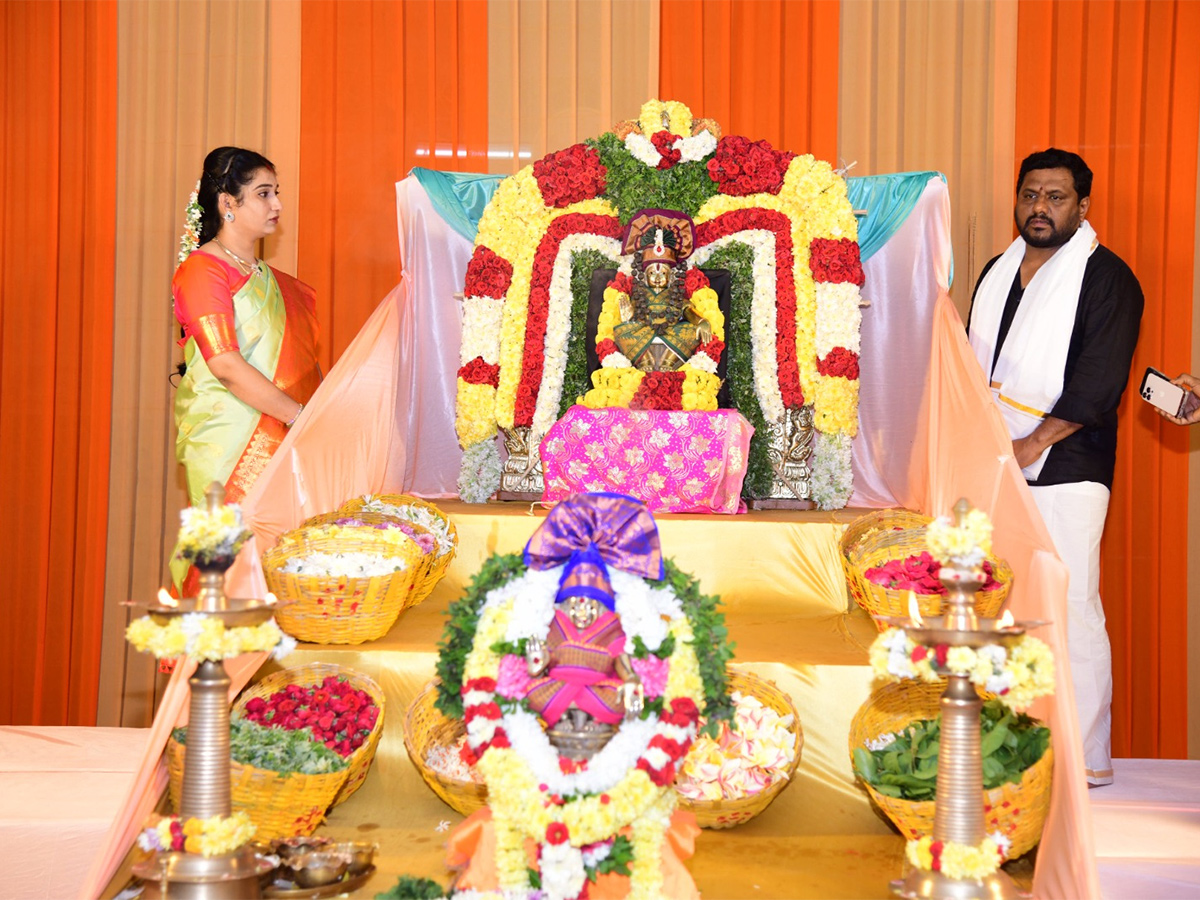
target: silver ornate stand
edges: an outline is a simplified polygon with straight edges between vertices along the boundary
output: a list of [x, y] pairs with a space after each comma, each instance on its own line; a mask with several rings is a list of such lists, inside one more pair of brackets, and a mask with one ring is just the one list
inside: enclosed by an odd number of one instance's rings
[[[222, 660], [204, 660], [189, 679], [190, 693], [188, 737], [179, 813], [183, 819], [225, 817], [231, 816], [229, 687], [231, 683]], [[209, 857], [184, 851], [161, 852], [133, 867], [133, 873], [148, 882], [143, 897], [177, 900], [235, 900], [260, 898], [260, 878], [274, 867], [261, 860], [249, 845], [227, 854]], [[274, 614], [274, 606], [258, 599], [230, 599], [224, 593], [225, 567], [202, 569], [198, 597], [180, 600], [177, 606], [149, 605], [146, 611], [159, 625], [186, 613], [200, 612], [221, 618], [227, 627], [259, 625]], [[210, 512], [222, 505], [225, 490], [216, 482], [205, 495]]]
[[531, 426], [514, 426], [514, 429], [500, 429], [503, 436], [507, 458], [503, 463], [500, 486], [496, 496], [499, 500], [522, 500], [535, 501], [540, 500], [544, 489], [544, 478], [538, 443], [531, 442]]

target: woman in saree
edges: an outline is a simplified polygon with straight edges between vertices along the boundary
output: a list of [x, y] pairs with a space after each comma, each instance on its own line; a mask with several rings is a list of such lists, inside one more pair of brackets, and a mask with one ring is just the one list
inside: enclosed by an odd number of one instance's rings
[[[200, 212], [198, 244], [176, 270], [172, 287], [175, 315], [182, 328], [186, 369], [176, 394], [177, 458], [184, 465], [190, 504], [201, 505], [205, 489], [214, 481], [224, 484], [227, 502], [240, 502], [254, 483], [320, 383], [321, 375], [316, 355], [317, 329], [313, 289], [257, 258], [258, 241], [277, 230], [281, 208], [275, 166], [259, 153], [235, 147], [220, 147], [207, 154], [196, 197]], [[186, 562], [172, 558], [172, 575], [183, 596], [194, 594], [195, 570], [189, 576]]]

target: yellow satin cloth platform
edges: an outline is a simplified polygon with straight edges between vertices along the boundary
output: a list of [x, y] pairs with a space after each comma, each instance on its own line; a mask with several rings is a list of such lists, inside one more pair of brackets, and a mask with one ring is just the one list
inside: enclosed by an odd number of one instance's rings
[[[856, 512], [755, 511], [743, 516], [664, 515], [658, 518], [664, 554], [700, 579], [704, 591], [721, 595], [731, 639], [736, 643], [735, 664], [775, 681], [796, 703], [806, 739], [795, 782], [756, 820], [732, 830], [702, 832], [688, 866], [705, 898], [887, 897], [889, 880], [902, 874], [903, 842], [875, 812], [852, 778], [846, 744], [851, 718], [870, 690], [866, 650], [876, 631], [870, 619], [847, 600], [837, 541]], [[357, 896], [367, 898], [391, 887], [401, 872], [449, 883], [440, 824], [456, 825], [462, 818], [436, 797], [407, 759], [402, 736], [405, 708], [433, 675], [446, 609], [491, 552], [519, 552], [545, 512], [525, 504], [470, 505], [448, 500], [438, 505], [452, 517], [459, 534], [459, 551], [447, 575], [424, 604], [403, 613], [388, 635], [378, 641], [354, 647], [303, 645], [286, 663], [332, 662], [365, 672], [379, 681], [387, 697], [386, 724], [377, 757], [364, 788], [332, 813], [321, 834], [380, 843], [377, 873]]]

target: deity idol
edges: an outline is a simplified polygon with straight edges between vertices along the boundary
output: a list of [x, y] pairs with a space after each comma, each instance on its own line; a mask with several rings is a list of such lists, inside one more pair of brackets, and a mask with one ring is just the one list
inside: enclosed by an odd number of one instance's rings
[[675, 211], [648, 209], [638, 213], [630, 223], [624, 239], [623, 254], [633, 254], [633, 286], [628, 301], [621, 300], [621, 322], [614, 327], [613, 338], [620, 352], [642, 371], [674, 371], [690, 358], [700, 344], [712, 339], [712, 325], [696, 311], [684, 291], [685, 260], [691, 255], [694, 243], [694, 227], [690, 217]]

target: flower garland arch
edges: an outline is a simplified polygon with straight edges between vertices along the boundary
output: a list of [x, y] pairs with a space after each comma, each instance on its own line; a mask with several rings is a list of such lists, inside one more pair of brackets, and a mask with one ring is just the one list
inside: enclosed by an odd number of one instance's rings
[[[570, 258], [581, 250], [596, 250], [618, 260], [623, 226], [643, 207], [680, 209], [696, 222], [696, 249], [687, 265], [696, 270], [721, 249], [736, 245], [753, 253], [750, 356], [754, 401], [766, 423], [782, 423], [787, 410], [812, 406], [817, 437], [813, 496], [823, 508], [843, 506], [851, 491], [849, 442], [857, 432], [862, 271], [857, 244], [857, 222], [847, 197], [845, 180], [825, 161], [773, 149], [768, 142], [723, 135], [714, 121], [695, 118], [682, 102], [648, 100], [637, 118], [599, 137], [550, 154], [502, 181], [483, 215], [466, 277], [460, 367], [458, 372], [456, 430], [465, 454], [463, 480], [490, 480], [469, 493], [484, 498], [498, 487], [498, 467], [479, 463], [499, 452], [486, 446], [500, 428], [529, 427], [534, 446], [557, 418], [563, 392], [562, 374], [570, 342], [582, 339], [583, 322], [571, 322]], [[672, 385], [651, 385], [655, 408], [715, 409], [717, 360], [728, 349], [723, 336], [698, 350], [677, 376], [654, 378]], [[581, 402], [594, 406], [629, 406], [646, 376], [610, 347], [612, 315], [606, 290], [605, 314], [595, 341], [603, 362]], [[628, 259], [623, 259], [610, 301], [627, 291]]]

